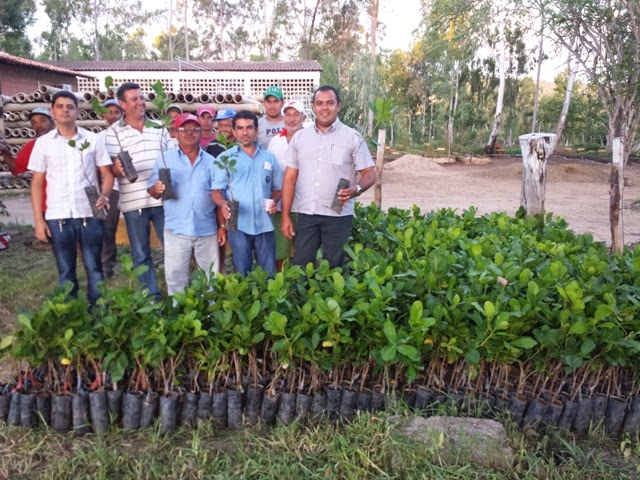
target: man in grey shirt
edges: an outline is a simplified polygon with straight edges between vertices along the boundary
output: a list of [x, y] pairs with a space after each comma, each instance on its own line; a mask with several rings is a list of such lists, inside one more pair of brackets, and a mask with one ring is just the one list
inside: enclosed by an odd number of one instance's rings
[[[354, 199], [374, 184], [376, 179], [376, 170], [365, 140], [357, 131], [343, 124], [337, 117], [340, 107], [340, 98], [336, 89], [330, 86], [320, 86], [313, 95], [312, 108], [316, 118], [315, 124], [296, 133], [291, 140], [285, 158], [286, 169], [282, 191], [282, 218], [281, 231], [285, 237], [291, 239], [295, 235], [293, 264], [304, 265], [315, 260], [318, 249], [322, 246], [323, 258], [328, 260], [330, 267], [342, 266], [344, 262], [344, 246], [351, 232], [354, 209]], [[340, 206], [332, 205], [340, 179], [347, 179], [350, 185], [337, 191]], [[295, 233], [290, 214], [294, 200], [299, 213]]]
[[263, 95], [264, 99], [263, 103], [267, 114], [259, 119], [257, 140], [262, 146], [264, 150], [267, 150], [271, 139], [280, 134], [285, 127], [284, 121], [284, 117], [281, 110], [284, 104], [283, 92], [278, 86], [272, 85], [266, 89]]

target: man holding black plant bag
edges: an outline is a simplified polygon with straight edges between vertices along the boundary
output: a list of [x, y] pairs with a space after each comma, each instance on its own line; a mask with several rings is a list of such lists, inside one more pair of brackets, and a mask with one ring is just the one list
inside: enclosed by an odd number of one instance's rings
[[[103, 238], [103, 223], [95, 216], [104, 214], [109, 207], [109, 198], [113, 185], [111, 162], [102, 144], [96, 140], [96, 135], [76, 125], [78, 110], [77, 98], [70, 92], [62, 90], [53, 95], [51, 111], [57, 127], [36, 140], [27, 168], [33, 172], [31, 194], [36, 237], [43, 242], [51, 241], [61, 286], [68, 281], [73, 284], [72, 295], [77, 296], [79, 286], [76, 272], [77, 246], [81, 249], [87, 277], [87, 296], [90, 303], [94, 305], [99, 295], [97, 285], [103, 278], [101, 260], [101, 253]], [[44, 218], [42, 209], [43, 185], [46, 178], [47, 209]], [[101, 191], [97, 190], [97, 168], [103, 179]]]
[[[322, 247], [322, 254], [332, 268], [344, 265], [344, 246], [351, 232], [354, 209], [354, 199], [374, 184], [376, 179], [375, 166], [365, 140], [358, 132], [340, 122], [337, 116], [340, 109], [340, 98], [336, 89], [330, 86], [321, 86], [313, 95], [312, 108], [316, 118], [315, 124], [296, 133], [292, 138], [284, 158], [286, 166], [282, 191], [282, 216], [281, 231], [286, 238], [292, 239], [295, 234], [293, 263], [302, 266], [315, 261], [318, 249]], [[291, 217], [291, 211], [295, 200], [298, 217], [295, 232]]]
[[124, 118], [107, 129], [106, 140], [106, 148], [114, 163], [113, 172], [118, 181], [120, 193], [119, 206], [124, 215], [134, 266], [146, 265], [149, 269], [140, 275], [139, 279], [143, 287], [147, 289], [150, 296], [159, 298], [160, 294], [157, 284], [151, 253], [150, 230], [152, 224], [161, 243], [163, 243], [164, 219], [164, 212], [161, 199], [154, 199], [147, 191], [147, 184], [157, 157], [171, 147], [171, 139], [166, 129], [150, 127], [144, 124], [147, 120], [146, 113], [145, 98], [138, 84], [126, 81], [117, 89], [117, 97], [124, 114]]

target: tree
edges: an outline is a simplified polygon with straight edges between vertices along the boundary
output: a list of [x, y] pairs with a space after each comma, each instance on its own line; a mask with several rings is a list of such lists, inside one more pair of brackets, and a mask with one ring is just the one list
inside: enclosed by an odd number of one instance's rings
[[0, 0], [0, 50], [15, 55], [29, 57], [31, 56], [31, 44], [25, 33], [26, 28], [34, 22], [35, 4], [33, 0]]
[[607, 114], [607, 147], [610, 152], [613, 137], [622, 137], [625, 161], [628, 157], [639, 125], [640, 90], [640, 5], [637, 0], [555, 0], [551, 25], [559, 43], [563, 45], [581, 65], [590, 81], [597, 89], [600, 100]]

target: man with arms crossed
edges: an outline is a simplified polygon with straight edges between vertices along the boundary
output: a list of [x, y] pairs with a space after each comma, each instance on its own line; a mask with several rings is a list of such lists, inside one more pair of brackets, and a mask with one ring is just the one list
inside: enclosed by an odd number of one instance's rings
[[[202, 132], [200, 119], [192, 114], [186, 113], [177, 116], [174, 121], [179, 146], [165, 153], [166, 166], [171, 169], [172, 185], [177, 198], [164, 201], [165, 221], [164, 244], [165, 264], [165, 276], [169, 296], [182, 291], [188, 285], [190, 261], [193, 252], [197, 264], [208, 276], [212, 272], [217, 273], [219, 266], [219, 246], [224, 245], [226, 238], [226, 230], [217, 226], [224, 223], [223, 219], [218, 223], [216, 219], [216, 208], [211, 195], [216, 175], [225, 175], [214, 163], [214, 158], [201, 149], [200, 140]], [[148, 182], [148, 192], [153, 197], [159, 199], [166, 187], [159, 179], [159, 169], [165, 167], [161, 156], [156, 162]]]
[[107, 129], [106, 148], [112, 158], [116, 157], [120, 151], [128, 151], [139, 178], [132, 184], [125, 176], [123, 168], [119, 158], [114, 160], [113, 172], [118, 181], [120, 196], [119, 206], [124, 216], [133, 259], [135, 267], [145, 265], [149, 268], [138, 278], [149, 295], [159, 298], [160, 293], [158, 288], [151, 254], [150, 237], [150, 228], [152, 222], [160, 242], [163, 243], [164, 215], [162, 200], [151, 197], [147, 191], [147, 184], [156, 160], [160, 154], [170, 148], [170, 137], [165, 129], [149, 127], [145, 127], [146, 116], [145, 99], [139, 86], [131, 82], [125, 82], [117, 89], [117, 97], [124, 114], [124, 118]]
[[[282, 234], [292, 240], [294, 233], [291, 212], [294, 199], [298, 209], [298, 219], [295, 229], [295, 243], [294, 264], [303, 265], [315, 261], [318, 249], [322, 246], [323, 258], [328, 260], [330, 267], [342, 266], [344, 262], [344, 246], [351, 232], [354, 208], [354, 198], [373, 185], [376, 178], [375, 166], [364, 138], [353, 129], [343, 124], [337, 117], [340, 110], [340, 98], [336, 89], [330, 86], [320, 86], [313, 95], [312, 106], [316, 119], [315, 124], [298, 132], [291, 140], [285, 158], [287, 166], [283, 182], [282, 201]], [[338, 191], [338, 198], [344, 205], [338, 214], [331, 207], [340, 178], [349, 179], [349, 186]]]
[[[99, 296], [97, 285], [103, 278], [101, 262], [101, 252], [103, 237], [103, 223], [93, 217], [91, 206], [85, 192], [85, 187], [98, 185], [96, 166], [104, 179], [96, 207], [109, 208], [109, 197], [113, 184], [111, 162], [102, 145], [93, 133], [76, 126], [78, 111], [77, 98], [70, 92], [64, 90], [54, 93], [52, 101], [52, 111], [57, 127], [37, 140], [27, 167], [33, 172], [31, 194], [36, 237], [43, 242], [51, 241], [58, 271], [60, 285], [68, 281], [73, 284], [72, 295], [77, 296], [79, 286], [76, 272], [77, 246], [81, 249], [87, 277], [87, 295], [90, 303], [94, 305]], [[44, 219], [42, 210], [42, 188], [45, 177], [47, 182], [47, 211]], [[69, 145], [70, 140], [75, 142], [75, 148]]]

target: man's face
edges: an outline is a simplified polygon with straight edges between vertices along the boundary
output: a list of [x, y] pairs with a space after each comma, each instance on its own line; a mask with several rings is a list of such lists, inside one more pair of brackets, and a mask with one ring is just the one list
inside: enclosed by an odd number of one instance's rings
[[281, 110], [285, 100], [281, 100], [273, 96], [270, 96], [264, 99], [264, 104], [266, 112], [267, 117], [273, 119], [281, 119]]
[[257, 137], [257, 130], [252, 119], [237, 119], [236, 122], [235, 128], [233, 129], [233, 133], [236, 139], [237, 143], [244, 147], [248, 147], [252, 146], [255, 142]]
[[125, 91], [124, 95], [124, 100], [118, 100], [124, 112], [125, 117], [129, 119], [140, 119], [144, 117], [146, 110], [144, 97], [140, 89], [133, 89]]
[[294, 108], [288, 108], [284, 114], [284, 122], [288, 133], [292, 134], [296, 132], [302, 128], [305, 117], [305, 115], [301, 113]]
[[120, 108], [114, 105], [109, 105], [106, 112], [102, 114], [102, 118], [110, 125], [112, 125], [118, 121], [122, 117], [122, 112]]
[[176, 138], [178, 139], [178, 143], [181, 149], [186, 150], [190, 150], [198, 147], [202, 136], [202, 129], [196, 122], [190, 121], [176, 128]]
[[35, 132], [37, 138], [47, 133], [54, 128], [54, 122], [48, 116], [39, 114], [33, 114], [30, 119], [31, 127]]
[[60, 96], [52, 106], [52, 114], [57, 124], [62, 125], [71, 125], [75, 124], [78, 114], [78, 110], [75, 104], [71, 99]]
[[199, 119], [202, 125], [202, 129], [207, 131], [211, 131], [212, 130], [213, 120], [214, 117], [208, 112], [202, 112], [200, 116], [199, 115]]
[[218, 120], [218, 132], [225, 135], [228, 141], [234, 141], [235, 139], [233, 132], [232, 121], [233, 119], [230, 118], [226, 119]]
[[316, 118], [316, 125], [327, 127], [332, 125], [335, 121], [340, 110], [340, 105], [337, 101], [334, 91], [320, 91], [315, 94], [315, 96], [312, 107]]

